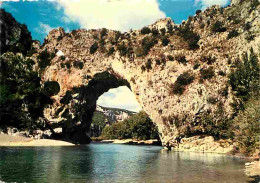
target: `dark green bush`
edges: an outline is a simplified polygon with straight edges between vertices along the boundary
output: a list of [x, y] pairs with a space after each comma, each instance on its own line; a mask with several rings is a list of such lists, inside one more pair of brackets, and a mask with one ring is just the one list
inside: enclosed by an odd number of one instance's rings
[[170, 42], [169, 38], [167, 36], [163, 36], [165, 37], [162, 37], [162, 44], [163, 46], [167, 46]]
[[245, 31], [247, 31], [251, 29], [251, 25], [250, 22], [246, 22], [248, 23], [245, 23], [244, 28]]
[[68, 70], [71, 68], [71, 63], [70, 62], [66, 62], [65, 65]]
[[149, 117], [145, 112], [142, 111], [137, 114], [134, 115], [127, 119], [122, 122], [115, 123], [110, 126], [106, 126], [102, 132], [101, 136], [105, 138], [106, 139], [127, 139], [131, 138], [132, 139], [143, 140], [154, 139], [158, 139], [158, 132], [156, 127], [153, 123]]
[[183, 55], [177, 55], [175, 58], [179, 63], [185, 64], [189, 61], [187, 61], [185, 56]]
[[225, 32], [226, 30], [226, 29], [223, 24], [222, 22], [218, 21], [216, 21], [212, 26], [211, 28], [212, 32], [216, 32], [214, 33], [219, 32]]
[[231, 30], [233, 31], [229, 32], [227, 39], [231, 39], [238, 36], [239, 34], [237, 30]]
[[168, 55], [167, 57], [169, 61], [173, 61], [174, 59], [175, 58], [171, 55]]
[[179, 76], [178, 77], [176, 81], [172, 86], [172, 91], [175, 95], [176, 94], [182, 95], [185, 90], [185, 86], [190, 85], [188, 84], [192, 83], [195, 78], [192, 73], [187, 71], [188, 72], [185, 72]]
[[197, 61], [193, 67], [194, 70], [198, 69], [200, 67], [200, 63], [198, 62]]
[[152, 63], [151, 59], [148, 59], [146, 63], [146, 67], [147, 71], [151, 70], [152, 68]]
[[151, 32], [150, 28], [146, 27], [143, 27], [141, 30], [141, 34], [149, 34]]
[[148, 54], [150, 50], [154, 45], [158, 43], [158, 40], [157, 42], [156, 38], [149, 36], [145, 37], [144, 37], [142, 41], [142, 47], [137, 50], [136, 49], [136, 54], [139, 58], [139, 56], [144, 56]]
[[59, 101], [63, 104], [68, 104], [72, 99], [72, 92], [70, 91], [66, 91], [66, 92], [65, 96]]
[[258, 0], [254, 0], [250, 1], [251, 3], [250, 10], [249, 8], [249, 12], [250, 14], [253, 10], [257, 10], [256, 9], [258, 5], [259, 7], [260, 3]]
[[90, 48], [90, 54], [94, 54], [98, 49], [99, 47], [97, 42], [95, 42]]
[[198, 48], [199, 48], [198, 41], [200, 40], [200, 36], [192, 31], [189, 27], [189, 26], [188, 22], [186, 25], [182, 26], [179, 28], [179, 32], [178, 35], [182, 37], [183, 37], [184, 40], [187, 41], [189, 48], [189, 49], [194, 50]]
[[48, 66], [51, 64], [51, 56], [48, 52], [46, 48], [45, 50], [40, 53], [37, 58], [38, 58], [38, 65], [41, 71], [42, 71]]
[[73, 64], [74, 67], [79, 69], [83, 69], [84, 65], [84, 63], [80, 61], [74, 61]]
[[109, 56], [113, 54], [115, 51], [114, 47], [110, 47], [108, 53]]
[[141, 67], [142, 72], [143, 72], [147, 69], [146, 68], [143, 64]]
[[251, 48], [250, 57], [246, 54], [244, 55], [243, 62], [240, 62], [237, 66], [236, 70], [232, 71], [230, 75], [229, 76], [229, 82], [231, 86], [237, 97], [241, 98], [244, 101], [248, 100], [251, 95], [258, 92], [260, 85], [259, 87], [260, 68], [258, 60], [258, 58], [254, 53], [252, 49]]
[[245, 106], [245, 110], [244, 111], [240, 111], [238, 115], [233, 121], [233, 128], [235, 132], [235, 140], [238, 144], [239, 152], [248, 156], [252, 156], [256, 151], [258, 148], [259, 150], [260, 143], [259, 139], [260, 133], [260, 124], [259, 126], [260, 118], [260, 100], [259, 96], [258, 98], [253, 98], [249, 100]]
[[124, 41], [123, 43], [118, 45], [117, 48], [119, 51], [121, 56], [123, 56], [127, 55], [128, 51], [128, 49], [125, 44]]
[[163, 37], [166, 33], [166, 32], [165, 28], [161, 28], [163, 29], [160, 29], [160, 31]]
[[100, 32], [100, 37], [102, 38], [107, 35], [108, 30], [106, 28], [102, 28]]
[[153, 27], [152, 31], [151, 31], [153, 36], [156, 37], [160, 34], [159, 33], [158, 29], [154, 28]]
[[63, 62], [65, 60], [65, 56], [61, 56], [60, 58]]
[[200, 10], [196, 10], [196, 15], [198, 15], [203, 11]]
[[216, 60], [216, 58], [211, 56], [212, 55], [208, 56], [202, 56], [201, 59], [202, 62], [205, 62], [210, 65], [214, 63]]
[[56, 95], [60, 92], [60, 86], [58, 82], [56, 81], [48, 81], [44, 83], [44, 92], [47, 96], [51, 96]]
[[8, 127], [15, 127], [19, 129], [23, 129], [31, 130], [37, 127], [42, 127], [42, 123], [39, 121], [39, 117], [43, 117], [43, 111], [46, 105], [52, 104], [52, 100], [47, 96], [44, 93], [41, 87], [41, 78], [39, 77], [37, 72], [33, 71], [34, 62], [30, 61], [30, 59], [26, 60], [19, 56], [8, 53], [8, 54], [4, 56], [2, 55], [0, 59], [0, 99], [0, 129], [4, 130]]
[[205, 24], [203, 23], [202, 24], [201, 22], [200, 27], [202, 30], [205, 26]]
[[214, 69], [211, 65], [211, 67], [205, 69], [205, 68], [200, 70], [200, 80], [202, 80], [211, 79], [215, 74]]
[[221, 70], [217, 73], [221, 76], [226, 76], [226, 73], [223, 71]]

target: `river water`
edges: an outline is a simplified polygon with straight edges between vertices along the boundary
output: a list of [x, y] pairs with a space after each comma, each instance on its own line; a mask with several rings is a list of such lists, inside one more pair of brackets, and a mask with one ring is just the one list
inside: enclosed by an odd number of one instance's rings
[[233, 183], [246, 182], [246, 178], [243, 171], [245, 161], [220, 155], [198, 153], [180, 152], [172, 152], [162, 151], [162, 147], [158, 146], [144, 146], [108, 144], [91, 144], [84, 146], [58, 147], [0, 147], [0, 182], [49, 182], [53, 183], [66, 182], [103, 182], [107, 183], [122, 182], [162, 182], [190, 183], [203, 182], [208, 183], [212, 182], [229, 183]]

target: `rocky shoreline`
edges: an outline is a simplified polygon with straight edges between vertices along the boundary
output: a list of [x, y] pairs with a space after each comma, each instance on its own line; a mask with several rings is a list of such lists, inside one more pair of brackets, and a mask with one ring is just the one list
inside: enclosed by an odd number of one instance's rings
[[246, 167], [245, 172], [248, 177], [249, 177], [250, 181], [255, 181], [256, 183], [256, 181], [260, 182], [260, 161], [252, 161], [254, 162], [246, 163], [245, 165]]
[[171, 148], [171, 150], [176, 151], [183, 151], [200, 152], [209, 153], [226, 154], [230, 153], [233, 151], [234, 147], [233, 142], [232, 144], [231, 140], [223, 140], [215, 141], [213, 137], [211, 136], [203, 137], [197, 136], [193, 136], [195, 137], [185, 138], [181, 139], [180, 143], [174, 147]]

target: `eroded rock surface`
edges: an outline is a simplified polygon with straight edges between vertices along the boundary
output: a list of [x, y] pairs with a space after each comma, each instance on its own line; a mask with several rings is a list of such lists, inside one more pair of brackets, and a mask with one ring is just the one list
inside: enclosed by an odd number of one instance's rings
[[[251, 48], [259, 56], [260, 32], [260, 6], [252, 7], [251, 1], [235, 2], [232, 7], [222, 8], [215, 6], [197, 14], [178, 26], [168, 18], [160, 20], [149, 26], [151, 33], [139, 30], [123, 33], [110, 30], [76, 30], [66, 34], [62, 28], [52, 30], [46, 38], [44, 44], [32, 58], [36, 58], [40, 52], [46, 50], [50, 53], [55, 53], [55, 57], [51, 60], [51, 64], [42, 72], [42, 81], [57, 81], [61, 87], [58, 94], [52, 97], [55, 101], [53, 105], [45, 110], [45, 116], [52, 124], [61, 126], [67, 138], [79, 142], [86, 142], [86, 132], [90, 125], [92, 116], [96, 106], [96, 101], [100, 95], [112, 88], [125, 85], [131, 89], [144, 110], [158, 126], [163, 145], [175, 146], [177, 142], [176, 138], [188, 133], [194, 134], [203, 133], [204, 129], [201, 120], [203, 115], [211, 115], [215, 123], [226, 118], [232, 118], [234, 111], [232, 106], [237, 100], [228, 82], [228, 76], [238, 60], [242, 58], [242, 53], [248, 53]], [[174, 92], [174, 84], [183, 73], [189, 73], [192, 79]], [[217, 21], [221, 22], [221, 27], [214, 32], [212, 28]], [[193, 34], [189, 36], [184, 36], [189, 33], [182, 30], [192, 30]], [[202, 76], [203, 71], [209, 71], [210, 74]], [[231, 31], [235, 31], [234, 35], [230, 35]]]

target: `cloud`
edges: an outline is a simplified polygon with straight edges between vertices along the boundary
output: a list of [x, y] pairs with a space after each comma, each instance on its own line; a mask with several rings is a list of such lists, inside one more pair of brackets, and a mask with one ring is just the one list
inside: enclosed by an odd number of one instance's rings
[[211, 6], [214, 5], [218, 5], [225, 6], [229, 4], [230, 2], [230, 0], [195, 0], [195, 5], [197, 6], [201, 6], [202, 9], [206, 9], [206, 8]]
[[39, 22], [39, 27], [35, 28], [35, 31], [41, 34], [47, 34], [52, 30], [58, 28], [56, 27], [51, 27], [50, 25], [42, 23], [43, 22]]
[[109, 107], [125, 109], [132, 111], [138, 112], [142, 109], [140, 105], [137, 101], [134, 95], [130, 90], [130, 89], [125, 86], [123, 86], [115, 89], [111, 89], [107, 92], [100, 96], [97, 102], [97, 104], [102, 106]]
[[157, 0], [105, 0], [67, 1], [60, 0], [56, 2], [57, 8], [63, 7], [64, 9], [65, 16], [64, 20], [69, 21], [65, 18], [68, 18], [72, 21], [79, 22], [81, 28], [94, 29], [101, 28], [105, 28], [123, 31], [127, 31], [130, 29], [139, 29], [144, 26], [153, 23], [157, 20], [166, 16], [165, 13], [160, 10]]

